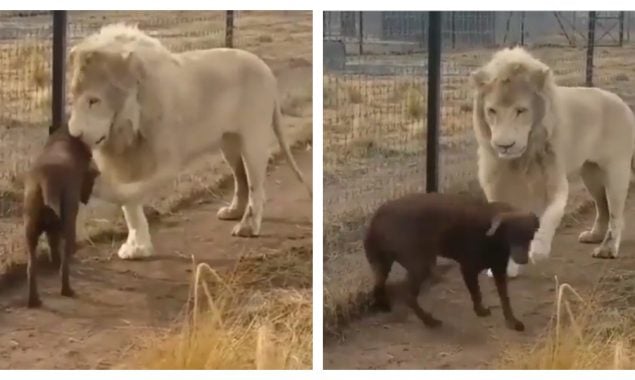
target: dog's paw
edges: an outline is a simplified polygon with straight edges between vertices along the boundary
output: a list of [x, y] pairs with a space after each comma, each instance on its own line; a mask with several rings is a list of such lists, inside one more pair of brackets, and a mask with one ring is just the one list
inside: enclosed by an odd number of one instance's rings
[[428, 317], [422, 320], [425, 326], [426, 326], [429, 328], [439, 328], [443, 323], [442, 321], [431, 316]]
[[515, 319], [510, 319], [506, 320], [506, 326], [510, 329], [517, 331], [523, 331], [526, 329], [525, 328], [524, 324], [520, 321], [514, 318]]
[[152, 244], [139, 244], [135, 242], [125, 242], [120, 248], [118, 252], [118, 256], [122, 259], [127, 260], [131, 260], [145, 258], [153, 255], [154, 252]]
[[75, 297], [76, 293], [75, 292], [72, 288], [68, 287], [70, 288], [63, 288], [61, 291], [61, 295], [67, 297], [71, 297], [71, 298]]
[[475, 307], [474, 310], [475, 314], [480, 317], [486, 317], [491, 315], [491, 310], [487, 307], [485, 307], [481, 305], [482, 306]]
[[38, 308], [42, 306], [42, 303], [39, 297], [31, 297], [28, 299], [27, 306], [29, 308]]

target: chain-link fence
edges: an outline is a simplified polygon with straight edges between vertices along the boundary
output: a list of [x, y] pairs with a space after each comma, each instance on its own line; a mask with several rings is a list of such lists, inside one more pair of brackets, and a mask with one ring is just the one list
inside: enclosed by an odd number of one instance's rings
[[[0, 240], [4, 240], [5, 231], [18, 228], [21, 202], [21, 176], [44, 144], [52, 118], [53, 96], [53, 65], [54, 15], [65, 13], [66, 46], [61, 53], [65, 55], [75, 43], [107, 24], [122, 22], [135, 24], [176, 52], [195, 49], [231, 46], [251, 51], [264, 59], [278, 76], [284, 111], [288, 113], [299, 113], [292, 123], [288, 123], [287, 130], [292, 133], [305, 127], [305, 111], [311, 100], [311, 80], [304, 74], [311, 71], [312, 12], [262, 11], [39, 11], [1, 11], [0, 16]], [[221, 157], [214, 156], [197, 167], [182, 174], [173, 188], [166, 186], [165, 194], [152, 201], [152, 207], [166, 209], [180, 196], [187, 198], [187, 193], [199, 191], [207, 193], [221, 171], [216, 165]], [[64, 77], [68, 75], [66, 67], [58, 68]], [[2, 267], [2, 246], [0, 246], [0, 271]], [[65, 96], [60, 105], [68, 105]]]
[[[355, 271], [368, 272], [361, 253], [361, 241], [368, 216], [384, 201], [412, 191], [426, 191], [426, 156], [428, 76], [428, 40], [429, 12], [324, 12], [324, 220], [325, 288], [336, 303], [349, 296], [341, 293], [355, 291]], [[630, 12], [596, 12], [591, 21], [588, 12], [444, 12], [442, 17], [441, 94], [441, 119], [439, 127], [439, 190], [443, 192], [468, 192], [478, 196], [481, 192], [477, 179], [476, 144], [472, 129], [472, 91], [468, 82], [470, 72], [487, 62], [493, 53], [502, 47], [522, 44], [554, 70], [559, 85], [585, 86], [590, 78], [594, 84], [616, 92], [632, 105], [635, 100], [629, 80], [634, 72], [631, 63], [635, 57], [635, 44], [630, 43]], [[588, 47], [590, 21], [594, 22], [594, 35]]]

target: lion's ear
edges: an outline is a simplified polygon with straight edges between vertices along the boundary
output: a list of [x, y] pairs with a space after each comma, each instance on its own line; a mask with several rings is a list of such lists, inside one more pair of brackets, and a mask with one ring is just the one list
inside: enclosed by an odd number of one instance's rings
[[103, 57], [100, 58], [106, 63], [111, 81], [121, 88], [129, 89], [137, 84], [143, 72], [140, 60], [136, 57], [135, 53], [129, 50], [125, 50], [117, 53], [103, 53]]
[[547, 67], [541, 68], [534, 71], [530, 74], [530, 81], [538, 90], [542, 90], [547, 82], [548, 78], [552, 75], [551, 69]]
[[489, 77], [483, 68], [477, 70], [472, 72], [470, 75], [470, 82], [473, 87], [479, 90], [483, 88], [488, 83], [489, 79]]
[[137, 55], [134, 51], [127, 49], [121, 53], [122, 64], [123, 62], [122, 68], [124, 72], [123, 74], [129, 81], [137, 82], [141, 80], [145, 74], [145, 69], [142, 61]]

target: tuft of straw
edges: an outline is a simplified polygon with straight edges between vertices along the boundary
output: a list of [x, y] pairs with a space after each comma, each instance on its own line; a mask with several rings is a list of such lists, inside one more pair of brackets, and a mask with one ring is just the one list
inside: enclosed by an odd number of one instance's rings
[[[205, 263], [196, 264], [189, 305], [193, 305], [181, 328], [164, 336], [148, 336], [141, 339], [142, 348], [122, 368], [160, 369], [310, 369], [312, 360], [312, 300], [310, 284], [311, 277], [303, 278], [310, 273], [310, 252], [292, 252], [257, 258], [252, 257], [240, 260], [233, 272], [221, 274]], [[284, 268], [286, 273], [276, 275], [297, 280], [277, 286], [275, 269]]]
[[503, 369], [635, 369], [635, 327], [626, 315], [621, 315], [617, 319], [609, 312], [614, 311], [598, 301], [605, 298], [600, 293], [585, 298], [568, 283], [559, 284], [556, 276], [555, 322], [545, 338], [532, 347], [514, 347], [507, 350], [497, 367]]

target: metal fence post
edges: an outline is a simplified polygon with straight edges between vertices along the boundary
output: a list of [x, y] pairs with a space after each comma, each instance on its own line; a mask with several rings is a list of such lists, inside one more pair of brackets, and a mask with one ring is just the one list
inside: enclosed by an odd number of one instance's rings
[[429, 13], [428, 46], [428, 65], [427, 120], [426, 181], [426, 192], [438, 192], [439, 188], [439, 129], [441, 110], [441, 60], [442, 38], [442, 12], [433, 11]]
[[359, 11], [361, 12], [358, 12], [359, 16], [359, 56], [361, 57], [363, 54], [363, 39], [364, 41], [363, 34], [363, 12]]
[[456, 11], [452, 11], [450, 12], [451, 18], [451, 44], [453, 50], [456, 46], [456, 24], [455, 26]]
[[234, 44], [234, 11], [230, 10], [226, 11], [226, 19], [225, 42], [225, 46], [229, 48], [233, 48]]
[[593, 65], [594, 53], [595, 37], [596, 15], [596, 11], [590, 11], [588, 14], [588, 33], [587, 44], [586, 67], [586, 86], [591, 87], [593, 86]]
[[521, 12], [521, 29], [520, 44], [521, 46], [525, 46], [525, 11]]
[[51, 125], [49, 129], [49, 134], [62, 125], [65, 120], [65, 105], [66, 101], [65, 92], [66, 53], [67, 35], [67, 11], [53, 11], [53, 30], [52, 63], [52, 118]]
[[620, 11], [619, 14], [619, 46], [621, 47], [623, 46], [624, 38], [624, 25], [625, 13], [624, 11]]

